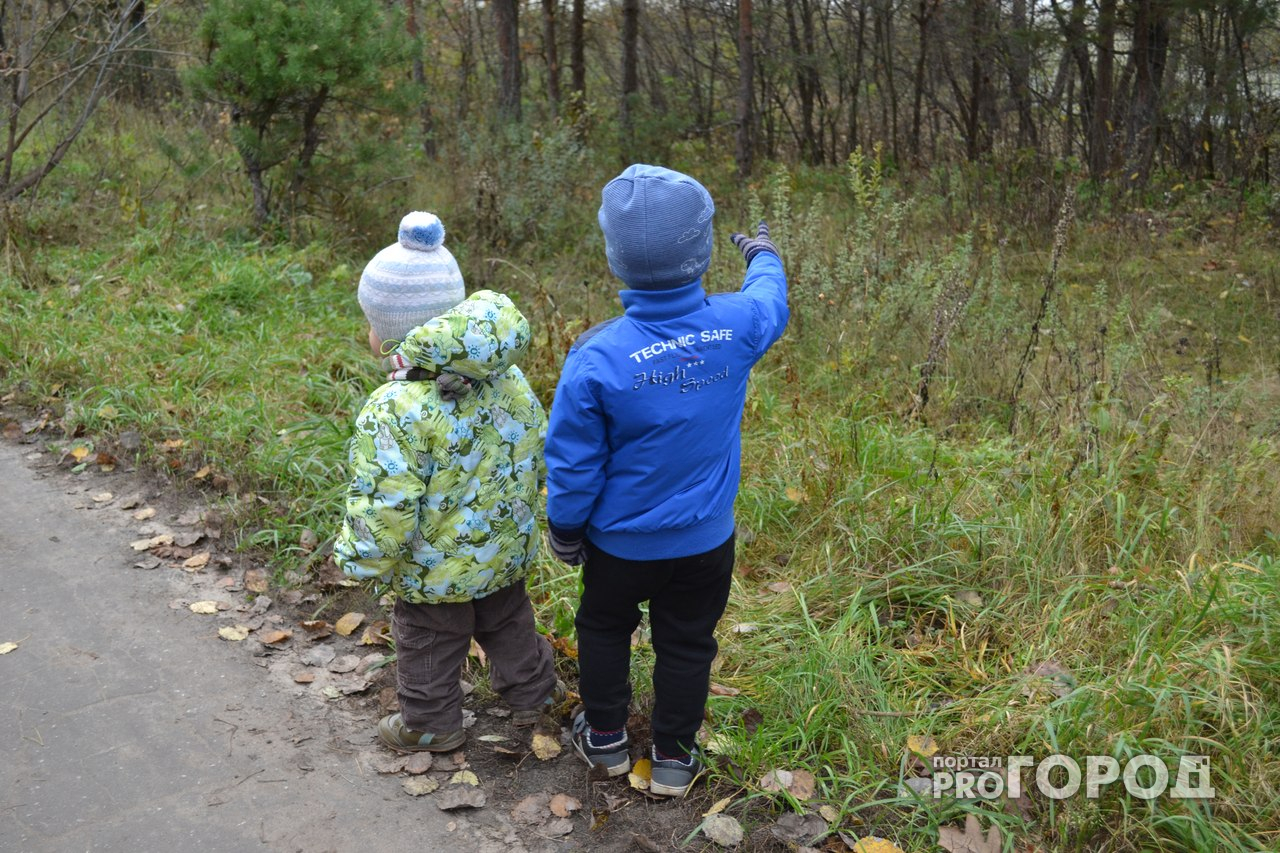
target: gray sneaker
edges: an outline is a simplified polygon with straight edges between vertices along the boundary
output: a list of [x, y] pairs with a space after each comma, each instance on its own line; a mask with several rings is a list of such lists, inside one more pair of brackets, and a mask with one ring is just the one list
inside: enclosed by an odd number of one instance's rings
[[572, 730], [572, 742], [578, 755], [590, 766], [604, 768], [610, 778], [628, 773], [631, 768], [629, 753], [629, 739], [624, 731], [621, 741], [604, 746], [593, 746], [590, 741], [590, 728], [585, 718], [585, 712], [581, 712], [573, 719]]
[[673, 797], [684, 797], [697, 779], [706, 769], [700, 757], [697, 753], [686, 756], [684, 760], [672, 758], [660, 759], [655, 746], [652, 751], [650, 792], [655, 795]]

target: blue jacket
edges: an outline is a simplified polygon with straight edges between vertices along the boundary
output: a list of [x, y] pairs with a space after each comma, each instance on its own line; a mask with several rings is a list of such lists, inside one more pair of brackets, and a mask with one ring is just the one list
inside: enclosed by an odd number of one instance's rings
[[770, 252], [754, 257], [739, 293], [706, 296], [700, 280], [666, 291], [625, 290], [619, 293], [626, 312], [582, 334], [566, 358], [551, 413], [546, 445], [548, 524], [561, 539], [587, 538], [610, 555], [633, 560], [667, 559], [703, 553], [725, 542], [734, 530], [733, 506], [740, 479], [740, 428], [750, 369], [782, 334], [789, 316], [786, 279], [780, 258]]

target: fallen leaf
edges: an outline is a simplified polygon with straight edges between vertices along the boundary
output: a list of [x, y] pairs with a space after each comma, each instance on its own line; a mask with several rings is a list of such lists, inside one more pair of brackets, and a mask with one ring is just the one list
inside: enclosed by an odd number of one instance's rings
[[536, 732], [532, 738], [532, 749], [535, 755], [541, 760], [546, 761], [557, 757], [561, 752], [561, 745], [558, 738], [541, 732]]
[[161, 442], [161, 448], [166, 451], [174, 451], [182, 448], [185, 444], [185, 440], [181, 439], [169, 439]]
[[628, 781], [633, 789], [641, 791], [647, 791], [650, 785], [652, 769], [650, 759], [646, 758], [641, 758], [634, 763], [631, 770], [628, 774]]
[[441, 786], [438, 781], [429, 777], [416, 776], [405, 779], [402, 783], [402, 789], [411, 796], [417, 797], [433, 793]]
[[712, 682], [708, 691], [713, 695], [729, 697], [739, 695], [741, 689], [729, 687]]
[[289, 631], [276, 629], [260, 634], [258, 638], [264, 645], [273, 645], [282, 643], [290, 639], [293, 634]]
[[798, 800], [807, 800], [813, 797], [816, 789], [816, 780], [811, 772], [804, 769], [792, 771], [792, 782], [786, 789]]
[[734, 798], [730, 796], [717, 801], [708, 811], [703, 814], [704, 817], [709, 817], [718, 814], [723, 811], [733, 802]]
[[500, 743], [505, 742], [509, 739], [503, 735], [491, 734], [483, 735], [477, 738], [477, 741], [491, 743]]
[[337, 687], [331, 685], [323, 688], [321, 692], [329, 699], [337, 699], [341, 697], [342, 693]]
[[467, 784], [451, 784], [438, 795], [435, 801], [438, 808], [447, 811], [462, 808], [482, 808], [486, 802], [486, 796], [484, 790], [477, 785]]
[[301, 532], [299, 538], [299, 546], [302, 551], [309, 553], [313, 551], [318, 547], [319, 541], [317, 534], [309, 528], [304, 528]]
[[541, 828], [541, 833], [548, 836], [555, 837], [568, 835], [573, 832], [574, 827], [573, 820], [566, 818], [556, 818], [546, 822]]
[[926, 759], [930, 758], [939, 751], [939, 747], [934, 739], [928, 735], [921, 736], [917, 735], [912, 735], [907, 738], [906, 747], [909, 751]]
[[867, 836], [860, 839], [853, 845], [852, 853], [905, 853], [902, 849], [888, 840], [875, 836]]
[[742, 712], [742, 720], [745, 731], [749, 735], [754, 734], [758, 728], [763, 722], [763, 715], [757, 708], [748, 708]]
[[205, 465], [195, 472], [192, 479], [200, 480], [209, 476], [212, 471], [211, 466]]
[[434, 761], [432, 754], [428, 752], [420, 752], [408, 757], [407, 757], [403, 765], [404, 771], [412, 775], [420, 775], [426, 773], [432, 768]]
[[518, 802], [511, 812], [512, 819], [526, 825], [539, 825], [546, 821], [552, 795], [546, 792], [539, 792], [525, 797]]
[[[254, 569], [248, 569], [244, 575], [244, 584], [247, 591], [260, 594], [267, 592], [269, 587], [269, 583], [266, 575], [262, 570]], [[321, 622], [326, 628], [328, 627], [328, 622]], [[304, 628], [307, 623], [304, 622]]]
[[785, 495], [787, 500], [794, 503], [800, 503], [807, 502], [808, 498], [805, 494], [795, 487], [788, 486], [785, 490]]
[[68, 454], [74, 461], [79, 462], [83, 461], [88, 455], [90, 452], [90, 448], [83, 445], [77, 445], [70, 450]]
[[735, 847], [744, 841], [744, 830], [738, 821], [730, 816], [722, 814], [712, 814], [704, 820], [700, 828], [703, 834], [714, 843], [722, 847]]
[[836, 824], [839, 818], [839, 811], [833, 806], [829, 804], [824, 804], [818, 808], [819, 815], [830, 824]]
[[152, 518], [156, 515], [156, 510], [152, 507], [147, 507], [135, 512], [132, 516], [133, 520], [142, 521]]
[[218, 613], [218, 602], [206, 600], [195, 602], [189, 605], [189, 609], [194, 613], [205, 615], [210, 615]]
[[226, 626], [219, 629], [218, 633], [221, 638], [228, 641], [237, 642], [245, 640], [248, 636], [250, 632], [246, 626], [242, 625], [236, 625], [232, 626]]
[[170, 560], [184, 560], [192, 555], [192, 549], [178, 546], [166, 543], [161, 543], [151, 549], [151, 553], [155, 556]]
[[581, 809], [582, 803], [575, 798], [563, 793], [558, 793], [552, 797], [549, 805], [550, 811], [558, 817], [565, 818], [569, 817], [572, 813]]
[[0, 655], [7, 654], [19, 648], [19, 643], [13, 642], [0, 643]]
[[308, 649], [300, 655], [300, 660], [304, 665], [312, 667], [323, 667], [335, 660], [336, 652], [331, 645], [318, 645]]
[[807, 845], [812, 843], [818, 838], [827, 833], [829, 828], [827, 822], [819, 815], [811, 813], [803, 814], [788, 812], [778, 819], [774, 826], [770, 828], [770, 832], [778, 839], [787, 842]]
[[371, 623], [363, 632], [360, 640], [360, 644], [365, 645], [389, 645], [391, 638], [391, 630], [389, 622], [382, 620], [378, 620]]
[[338, 619], [334, 627], [336, 632], [341, 636], [349, 636], [362, 623], [365, 618], [365, 614], [357, 612], [349, 612]]
[[136, 551], [142, 551], [149, 550], [158, 546], [172, 544], [173, 540], [173, 535], [168, 533], [137, 540], [130, 543], [131, 548]]
[[479, 780], [475, 773], [469, 770], [461, 770], [453, 774], [448, 784], [470, 785], [474, 786], [479, 785]]
[[743, 634], [753, 632], [758, 630], [758, 625], [751, 623], [737, 623], [730, 628], [730, 633]]
[[993, 824], [984, 837], [979, 819], [971, 813], [966, 818], [963, 831], [957, 826], [940, 826], [939, 831], [938, 845], [951, 853], [1000, 853], [1003, 847], [1001, 835], [998, 826]]
[[779, 792], [790, 787], [793, 782], [793, 776], [792, 772], [784, 769], [773, 769], [766, 773], [760, 780], [758, 785], [763, 791]]
[[343, 655], [337, 657], [328, 664], [327, 669], [331, 672], [340, 674], [347, 673], [354, 671], [359, 664], [360, 660], [356, 655]]
[[113, 492], [105, 491], [93, 495], [92, 500], [97, 503], [103, 503], [111, 501], [114, 497]]
[[791, 589], [791, 584], [786, 581], [777, 581], [766, 585], [766, 589], [779, 594], [787, 592]]
[[393, 774], [401, 772], [405, 767], [409, 757], [404, 755], [386, 754], [377, 754], [373, 757], [372, 764], [375, 770], [381, 774]]
[[980, 608], [984, 605], [984, 600], [980, 594], [971, 590], [964, 590], [956, 594], [956, 599], [966, 604]]
[[308, 684], [315, 681], [315, 677], [314, 673], [308, 672], [299, 672], [294, 675], [293, 679], [296, 683], [303, 684]]
[[206, 551], [195, 555], [185, 560], [182, 564], [183, 568], [190, 571], [198, 571], [208, 564], [211, 556], [210, 552]]
[[1023, 671], [1028, 675], [1047, 679], [1049, 683], [1049, 690], [1056, 696], [1060, 698], [1066, 696], [1074, 690], [1078, 681], [1071, 671], [1054, 659], [1050, 659], [1028, 667]]

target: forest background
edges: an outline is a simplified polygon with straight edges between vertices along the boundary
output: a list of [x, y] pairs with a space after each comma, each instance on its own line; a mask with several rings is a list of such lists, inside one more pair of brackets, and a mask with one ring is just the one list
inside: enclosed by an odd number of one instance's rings
[[[0, 0], [0, 206], [6, 229], [0, 275], [0, 393], [31, 416], [11, 429], [55, 428], [79, 465], [122, 454], [218, 493], [243, 546], [267, 552], [282, 585], [318, 570], [335, 525], [352, 413], [378, 381], [353, 293], [362, 266], [410, 208], [439, 212], [469, 285], [509, 291], [537, 330], [527, 372], [549, 406], [563, 356], [576, 334], [619, 311], [595, 220], [600, 187], [629, 162], [655, 162], [696, 175], [716, 198], [719, 246], [706, 282], [711, 291], [737, 288], [742, 267], [726, 236], [767, 217], [789, 270], [794, 315], [786, 336], [755, 372], [745, 416], [738, 569], [710, 706], [722, 784], [740, 784], [772, 810], [805, 809], [793, 796], [752, 782], [776, 767], [811, 770], [831, 827], [888, 836], [905, 849], [934, 849], [941, 827], [970, 812], [1000, 826], [1008, 850], [1271, 850], [1280, 842], [1280, 588], [1276, 512], [1280, 488], [1280, 281], [1274, 240], [1280, 205], [1273, 149], [1280, 141], [1280, 9], [1261, 0], [624, 0], [620, 3], [495, 0]], [[922, 802], [910, 784], [934, 749], [941, 755], [1112, 755], [1211, 756], [1215, 798], [1136, 800], [1112, 785], [1099, 799]], [[544, 625], [570, 655], [577, 577], [547, 558], [530, 581]]]

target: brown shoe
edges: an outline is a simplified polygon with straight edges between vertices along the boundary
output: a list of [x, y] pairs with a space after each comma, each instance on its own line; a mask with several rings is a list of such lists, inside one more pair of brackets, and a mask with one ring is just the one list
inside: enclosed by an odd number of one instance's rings
[[550, 715], [560, 706], [564, 704], [567, 698], [566, 688], [562, 681], [557, 680], [550, 694], [540, 703], [532, 708], [520, 710], [514, 710], [511, 716], [512, 723], [516, 727], [522, 728], [536, 725], [544, 714]]
[[378, 725], [378, 734], [383, 743], [395, 750], [402, 752], [447, 752], [455, 750], [463, 745], [466, 739], [466, 732], [462, 729], [440, 734], [421, 732], [410, 729], [404, 724], [400, 713], [395, 713], [383, 718]]

